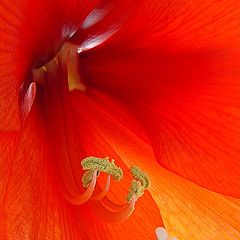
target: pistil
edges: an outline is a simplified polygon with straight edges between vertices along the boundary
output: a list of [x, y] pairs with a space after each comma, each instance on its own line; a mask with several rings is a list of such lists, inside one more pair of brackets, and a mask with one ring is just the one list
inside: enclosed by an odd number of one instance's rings
[[162, 227], [158, 227], [156, 230], [156, 232], [157, 240], [178, 240], [178, 238], [174, 237], [169, 237], [168, 233], [166, 229]]

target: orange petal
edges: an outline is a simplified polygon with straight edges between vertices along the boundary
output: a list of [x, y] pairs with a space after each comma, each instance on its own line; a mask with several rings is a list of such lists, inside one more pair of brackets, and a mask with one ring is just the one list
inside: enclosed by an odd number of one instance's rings
[[133, 164], [137, 164], [147, 171], [151, 177], [152, 186], [149, 190], [160, 209], [166, 227], [172, 236], [176, 236], [180, 239], [190, 239], [194, 240], [205, 239], [227, 239], [225, 240], [239, 239], [240, 235], [240, 229], [239, 225], [240, 217], [240, 203], [234, 199], [228, 198], [223, 195], [218, 194], [202, 188], [192, 183], [165, 170], [155, 163], [149, 164], [152, 160], [149, 155], [145, 155], [141, 152], [138, 156], [139, 149], [144, 147], [138, 145], [134, 142], [136, 149], [135, 153], [132, 153], [133, 149], [131, 144], [131, 150], [122, 149], [118, 141], [115, 146], [120, 148], [119, 152], [123, 152], [123, 155], [119, 154], [126, 163]]
[[[112, 224], [103, 222], [95, 216], [90, 207], [91, 203], [86, 205], [76, 206], [69, 204], [60, 193], [61, 186], [56, 180], [55, 172], [57, 170], [53, 164], [55, 161], [48, 156], [47, 143], [42, 125], [41, 117], [37, 111], [37, 105], [33, 105], [35, 106], [27, 119], [19, 142], [19, 135], [1, 134], [0, 175], [0, 192], [2, 197], [0, 201], [1, 212], [0, 215], [0, 239], [6, 239], [27, 238], [37, 240], [49, 239], [64, 240], [75, 240], [88, 239], [92, 240], [101, 239], [127, 239], [130, 237], [134, 239], [142, 238], [155, 239], [155, 235], [154, 231], [156, 227], [162, 224], [158, 209], [151, 196], [147, 193], [145, 198], [139, 200], [137, 208], [132, 217], [126, 223]], [[113, 194], [119, 200], [124, 201], [125, 195], [120, 193], [126, 193], [126, 187], [116, 189]], [[108, 154], [104, 148], [100, 149], [95, 148], [96, 153]], [[94, 142], [99, 146], [92, 137], [88, 147], [94, 148]], [[81, 160], [79, 156], [79, 165]], [[17, 148], [17, 152], [13, 150]], [[90, 131], [89, 136], [92, 136]]]
[[[19, 141], [19, 134], [16, 132], [2, 132], [1, 130], [0, 135], [0, 183], [0, 196], [4, 196], [6, 189], [6, 183], [8, 182], [9, 176], [11, 172], [11, 163], [16, 151]], [[1, 213], [0, 217], [2, 217]]]
[[176, 236], [180, 239], [189, 239], [193, 240], [206, 239], [239, 239], [240, 235], [240, 229], [239, 225], [240, 217], [240, 204], [239, 200], [230, 198], [210, 191], [200, 187], [162, 168], [155, 159], [151, 147], [130, 131], [122, 124], [120, 120], [109, 114], [103, 106], [99, 107], [99, 101], [95, 103], [86, 97], [78, 95], [78, 106], [85, 109], [84, 116], [95, 131], [95, 136], [98, 135], [102, 138], [102, 141], [106, 141], [124, 162], [129, 166], [136, 164], [149, 173], [152, 183], [150, 189], [152, 195], [159, 207], [166, 227], [172, 236]]
[[81, 73], [86, 85], [102, 91], [120, 101], [125, 107], [143, 126], [153, 146], [157, 159], [162, 166], [179, 175], [209, 189], [236, 197], [240, 197], [240, 169], [239, 165], [240, 127], [240, 113], [239, 109], [240, 101], [239, 67], [240, 57], [239, 51], [240, 31], [239, 25], [240, 7], [240, 2], [236, 0], [227, 0], [219, 1], [211, 0], [209, 1], [144, 1], [140, 8], [136, 10], [119, 32], [104, 45], [95, 50], [81, 55]]
[[91, 203], [84, 207], [84, 221], [85, 227], [88, 231], [87, 233], [90, 240], [100, 240], [104, 239], [108, 240], [131, 239], [146, 239], [155, 240], [155, 230], [157, 226], [162, 226], [161, 218], [157, 207], [149, 193], [145, 192], [144, 197], [137, 202], [136, 207], [131, 217], [127, 220], [123, 222], [117, 223], [111, 223], [105, 222], [95, 216], [94, 212], [92, 212]]
[[[57, 239], [61, 240], [72, 239], [77, 235], [82, 237], [82, 229], [73, 224], [75, 221], [71, 214], [73, 213], [73, 209], [69, 207], [59, 194], [52, 169], [45, 150], [45, 145], [43, 139], [43, 130], [39, 121], [40, 116], [31, 114], [27, 121], [19, 142], [19, 134], [14, 138], [9, 140], [1, 134], [1, 144], [0, 165], [1, 173], [0, 178], [1, 188], [0, 186], [1, 198], [0, 202], [1, 210], [0, 217], [1, 221], [0, 228], [0, 239], [15, 239], [19, 238], [24, 239]], [[85, 239], [79, 237], [75, 239]], [[17, 147], [17, 151], [13, 150]], [[6, 143], [4, 148], [4, 142]]]

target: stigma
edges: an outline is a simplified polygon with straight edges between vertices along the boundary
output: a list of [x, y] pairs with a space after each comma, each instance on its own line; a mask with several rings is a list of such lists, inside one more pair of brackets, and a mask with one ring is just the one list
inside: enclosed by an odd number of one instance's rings
[[162, 227], [158, 227], [157, 229], [156, 227], [156, 232], [157, 240], [178, 240], [178, 238], [174, 237], [169, 237], [169, 235], [166, 229]]
[[[73, 197], [65, 196], [68, 201], [72, 204], [76, 205], [80, 205], [85, 203], [89, 201], [95, 201], [94, 207], [95, 213], [101, 218], [106, 221], [115, 222], [123, 221], [129, 218], [133, 212], [135, 208], [136, 203], [139, 198], [143, 196], [145, 190], [146, 190], [150, 183], [148, 176], [139, 168], [135, 166], [131, 168], [131, 172], [134, 179], [132, 181], [130, 185], [128, 193], [126, 195], [126, 199], [124, 204], [117, 204], [106, 197], [110, 187], [111, 177], [116, 181], [121, 181], [123, 177], [123, 173], [122, 169], [115, 164], [114, 160], [109, 161], [109, 157], [102, 158], [94, 157], [90, 156], [85, 158], [81, 161], [81, 165], [84, 171], [85, 171], [82, 177], [82, 186], [87, 189], [82, 193], [77, 196]], [[100, 193], [94, 194], [95, 189], [100, 172], [107, 175], [107, 179], [105, 185], [102, 189]]]

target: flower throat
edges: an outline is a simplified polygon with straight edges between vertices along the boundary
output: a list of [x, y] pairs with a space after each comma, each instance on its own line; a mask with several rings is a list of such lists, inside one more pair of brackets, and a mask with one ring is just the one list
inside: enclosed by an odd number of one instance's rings
[[[121, 204], [114, 203], [107, 196], [112, 178], [116, 181], [120, 181], [123, 177], [123, 171], [115, 164], [114, 160], [109, 161], [108, 157], [101, 158], [92, 156], [86, 157], [81, 161], [81, 156], [78, 149], [82, 147], [79, 137], [74, 128], [77, 125], [71, 103], [70, 91], [76, 90], [83, 93], [86, 92], [86, 86], [82, 83], [79, 72], [78, 61], [78, 54], [82, 51], [79, 47], [69, 43], [65, 43], [57, 55], [43, 66], [37, 69], [32, 69], [32, 82], [22, 90], [22, 100], [20, 106], [23, 123], [30, 112], [36, 95], [39, 94], [41, 101], [41, 108], [43, 115], [48, 141], [48, 146], [51, 154], [51, 158], [58, 173], [62, 193], [67, 201], [75, 205], [80, 205], [90, 201], [94, 202], [93, 206], [95, 214], [107, 221], [113, 222], [126, 220], [132, 213], [135, 208], [135, 205], [139, 197], [141, 197], [149, 185], [149, 178], [141, 169], [135, 166], [131, 168], [131, 173], [134, 179], [131, 182], [125, 203]], [[98, 183], [99, 174], [107, 174], [105, 185], [102, 188]], [[100, 191], [96, 191], [97, 185]]]

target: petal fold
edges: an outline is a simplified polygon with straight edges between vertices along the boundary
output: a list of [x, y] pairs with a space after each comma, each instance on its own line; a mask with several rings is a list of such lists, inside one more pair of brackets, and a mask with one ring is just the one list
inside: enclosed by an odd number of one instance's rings
[[153, 152], [150, 146], [130, 130], [124, 126], [112, 111], [108, 112], [108, 106], [103, 107], [98, 97], [95, 101], [83, 95], [80, 95], [75, 92], [72, 96], [73, 98], [74, 106], [78, 106], [80, 109], [84, 109], [85, 116], [88, 120], [88, 124], [92, 126], [95, 130], [95, 135], [99, 134], [104, 142], [105, 140], [124, 162], [129, 166], [137, 164], [150, 175], [151, 181], [150, 192], [157, 204], [163, 217], [164, 224], [171, 236], [175, 236], [181, 239], [190, 239], [194, 240], [205, 239], [239, 239], [240, 235], [239, 221], [240, 211], [240, 204], [239, 199], [230, 198], [213, 192], [203, 188], [172, 173], [161, 167], [156, 160]]
[[240, 197], [240, 167], [239, 163], [240, 143], [240, 102], [239, 98], [240, 92], [239, 78], [240, 74], [240, 53], [239, 49], [240, 31], [239, 25], [240, 5], [239, 1], [213, 1], [203, 2], [186, 0], [181, 2], [177, 1], [145, 1], [114, 36], [107, 43], [92, 51], [81, 54], [80, 65], [83, 79], [86, 85], [104, 92], [123, 104], [128, 111], [143, 127], [153, 147], [156, 158], [163, 167], [208, 189], [235, 197]]
[[[25, 124], [20, 136], [18, 132], [9, 134], [1, 135], [0, 146], [1, 153], [0, 160], [0, 192], [2, 197], [0, 201], [0, 206], [1, 210], [0, 217], [0, 238], [6, 240], [10, 240], [18, 238], [40, 240], [76, 240], [87, 239], [91, 240], [102, 239], [133, 239], [144, 238], [155, 239], [155, 228], [163, 223], [157, 206], [149, 193], [146, 193], [145, 198], [139, 200], [136, 210], [133, 215], [127, 222], [114, 224], [105, 222], [99, 219], [95, 216], [91, 202], [80, 206], [71, 205], [61, 194], [61, 184], [58, 180], [56, 163], [56, 159], [52, 159], [49, 151], [48, 144], [43, 126], [43, 116], [40, 115], [39, 105], [37, 103], [26, 120]], [[119, 163], [126, 169], [125, 165], [118, 156], [118, 154], [100, 137], [90, 130], [88, 125], [81, 125], [81, 133], [83, 144], [79, 146], [80, 152], [78, 162], [74, 163], [79, 165], [83, 154], [93, 155], [93, 154], [114, 156]], [[123, 185], [115, 183], [110, 186], [112, 190], [109, 197], [120, 202], [124, 202], [127, 193], [127, 189], [130, 177], [127, 173]], [[81, 178], [81, 172], [78, 177]], [[77, 132], [78, 128], [74, 127]]]

